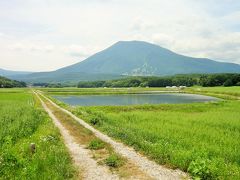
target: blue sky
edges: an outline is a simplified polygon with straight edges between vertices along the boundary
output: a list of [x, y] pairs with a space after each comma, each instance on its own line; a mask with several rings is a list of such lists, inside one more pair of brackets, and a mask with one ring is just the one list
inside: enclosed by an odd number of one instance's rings
[[151, 42], [185, 55], [197, 57], [205, 57], [221, 61], [240, 63], [240, 0], [234, 0], [158, 0], [62, 0], [0, 0], [0, 68], [15, 70], [42, 71], [54, 70], [58, 68], [78, 62], [99, 51], [121, 40], [141, 40]]

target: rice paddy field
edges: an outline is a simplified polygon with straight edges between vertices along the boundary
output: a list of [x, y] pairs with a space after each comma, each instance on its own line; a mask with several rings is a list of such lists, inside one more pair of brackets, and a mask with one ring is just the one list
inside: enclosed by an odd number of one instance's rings
[[[56, 129], [51, 120], [43, 110], [39, 102], [28, 89], [0, 89], [0, 179], [72, 179], [76, 177], [76, 172], [72, 164], [70, 156], [64, 145], [59, 133], [58, 129]], [[35, 144], [35, 150], [30, 148], [31, 143]]]
[[[240, 179], [240, 101], [235, 99], [239, 98], [240, 87], [228, 87], [206, 88], [196, 87], [184, 90], [187, 92], [206, 94], [210, 93], [214, 96], [224, 95], [227, 99], [217, 102], [182, 104], [142, 105], [126, 106], [105, 106], [71, 107], [55, 100], [59, 104], [72, 111], [72, 112], [108, 135], [133, 147], [138, 151], [152, 159], [158, 163], [171, 168], [179, 168], [184, 171], [189, 173], [193, 178], [210, 179]], [[68, 93], [73, 93], [81, 95], [81, 89], [68, 89]], [[94, 94], [97, 90], [98, 94], [100, 89], [92, 89], [88, 91]], [[62, 92], [60, 88], [58, 93], [56, 89], [56, 95]], [[45, 89], [46, 94], [50, 92]], [[50, 95], [54, 94], [52, 90]], [[135, 94], [139, 90], [135, 90]]]
[[[240, 95], [240, 87], [214, 87], [210, 88], [196, 87], [181, 90], [182, 93], [187, 92], [201, 94], [205, 94], [225, 98], [221, 101], [200, 103], [180, 104], [142, 105], [108, 106], [70, 106], [53, 98], [52, 95], [120, 94], [133, 93], [148, 93], [169, 91], [181, 91], [163, 88], [120, 88], [114, 89], [108, 88], [82, 89], [78, 88], [40, 89], [49, 97], [63, 107], [71, 111], [93, 126], [117, 140], [121, 141], [134, 148], [139, 152], [160, 164], [173, 169], [178, 168], [190, 174], [193, 178], [200, 179], [240, 179], [240, 103], [239, 99]], [[30, 89], [0, 89], [0, 179], [50, 179], [73, 179], [77, 178], [79, 173], [74, 168], [69, 154], [65, 147], [58, 131], [42, 108], [39, 101], [35, 98]], [[36, 144], [36, 149], [34, 152], [30, 151], [30, 143]]]

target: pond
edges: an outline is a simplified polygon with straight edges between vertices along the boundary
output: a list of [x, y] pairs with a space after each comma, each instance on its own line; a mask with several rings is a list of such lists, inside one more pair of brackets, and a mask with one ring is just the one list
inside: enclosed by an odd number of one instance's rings
[[148, 104], [173, 104], [184, 103], [203, 102], [216, 101], [219, 99], [217, 98], [201, 95], [192, 94], [172, 93], [162, 93], [160, 94], [125, 94], [115, 95], [117, 94], [111, 95], [83, 95], [75, 96], [77, 95], [56, 96], [52, 96], [55, 98], [65, 103], [75, 106], [77, 105], [82, 106], [91, 106], [112, 105], [127, 105]]

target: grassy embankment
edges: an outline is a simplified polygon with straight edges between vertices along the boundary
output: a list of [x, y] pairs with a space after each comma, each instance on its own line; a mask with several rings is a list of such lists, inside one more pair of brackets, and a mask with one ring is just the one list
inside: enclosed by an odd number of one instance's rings
[[176, 89], [157, 88], [42, 88], [38, 89], [50, 95], [86, 95], [91, 94], [89, 95], [98, 94], [124, 94], [145, 93], [152, 93], [152, 91], [174, 91], [178, 92], [180, 90]]
[[[179, 168], [190, 173], [193, 177], [200, 177], [204, 179], [240, 179], [240, 121], [240, 102], [235, 100], [227, 100], [225, 101], [210, 103], [201, 103], [169, 105], [149, 105], [127, 106], [111, 106], [85, 107], [69, 108], [77, 115], [107, 134], [128, 144], [157, 162], [173, 168]], [[224, 94], [222, 97], [237, 97], [240, 91], [240, 87], [230, 87], [228, 88], [221, 87], [217, 88], [204, 88], [200, 93], [210, 93], [217, 96]], [[188, 90], [195, 93], [199, 92], [199, 87]], [[92, 89], [88, 92], [95, 91], [97, 89]]]
[[240, 86], [234, 86], [232, 87], [195, 87], [187, 88], [186, 91], [190, 93], [193, 93], [202, 94], [214, 96], [225, 99], [235, 100], [239, 100], [240, 98]]
[[[28, 89], [1, 89], [0, 92], [0, 179], [73, 179], [78, 177], [78, 174], [72, 164], [70, 156], [67, 151], [61, 138], [59, 132], [45, 112], [41, 107], [40, 103], [32, 94]], [[36, 148], [35, 152], [30, 150], [30, 143], [35, 143]]]

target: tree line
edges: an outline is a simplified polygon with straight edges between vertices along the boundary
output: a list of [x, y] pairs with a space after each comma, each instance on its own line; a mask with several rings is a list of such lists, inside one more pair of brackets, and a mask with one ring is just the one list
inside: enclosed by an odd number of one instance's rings
[[43, 83], [39, 82], [37, 83], [32, 83], [31, 86], [38, 87], [54, 88], [58, 88], [69, 87], [76, 87], [77, 85], [77, 83], [71, 83], [73, 82], [69, 83], [64, 82], [66, 83]]
[[7, 88], [22, 87], [26, 87], [26, 83], [24, 82], [17, 81], [15, 80], [11, 80], [7, 78], [0, 76], [0, 88]]
[[160, 77], [131, 77], [120, 79], [115, 80], [99, 81], [83, 81], [79, 82], [77, 86], [80, 88], [107, 87], [156, 87], [177, 86], [188, 86], [188, 87], [196, 85], [207, 87], [216, 86], [240, 86], [240, 74], [233, 74], [223, 73], [221, 74], [197, 74], [179, 75]]

